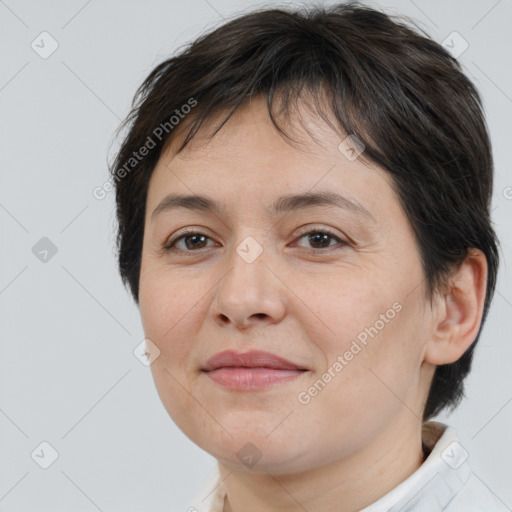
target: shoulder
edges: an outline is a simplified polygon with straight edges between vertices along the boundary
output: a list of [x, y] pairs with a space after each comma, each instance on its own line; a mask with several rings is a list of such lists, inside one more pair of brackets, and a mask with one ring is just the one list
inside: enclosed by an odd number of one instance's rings
[[[512, 512], [512, 511], [478, 474], [478, 470], [475, 472], [468, 462], [469, 454], [460, 443], [453, 428], [438, 422], [431, 422], [424, 426], [425, 439], [428, 445], [429, 441], [433, 449], [429, 458], [432, 463], [432, 469], [436, 469], [436, 475], [442, 482], [438, 489], [444, 488], [444, 499], [437, 501], [443, 504], [442, 510], [448, 512]], [[435, 431], [443, 433], [440, 437], [430, 435]]]
[[187, 509], [187, 512], [222, 512], [225, 494], [225, 491], [222, 483], [218, 465], [215, 464], [202, 484], [193, 501], [191, 506]]
[[422, 430], [422, 439], [427, 458], [421, 467], [408, 478], [375, 503], [360, 512], [441, 512], [508, 512], [512, 511], [478, 475], [468, 463], [469, 454], [459, 442], [455, 430], [447, 425], [436, 422], [428, 422]]
[[489, 488], [487, 484], [483, 481], [472, 471], [464, 486], [450, 502], [444, 510], [447, 512], [512, 512], [512, 510]]

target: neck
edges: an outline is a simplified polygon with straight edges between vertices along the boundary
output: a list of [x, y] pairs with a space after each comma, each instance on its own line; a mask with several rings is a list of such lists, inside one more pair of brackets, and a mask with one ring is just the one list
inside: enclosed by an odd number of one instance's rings
[[270, 510], [277, 512], [302, 512], [306, 510], [314, 510], [318, 512], [356, 512], [378, 500], [416, 471], [424, 461], [421, 434], [421, 422], [416, 418], [408, 418], [407, 426], [391, 423], [388, 429], [359, 451], [352, 454], [348, 457], [323, 466], [298, 473], [273, 475], [267, 471], [263, 473], [249, 473], [229, 468], [219, 461], [219, 467], [227, 496], [224, 512], [262, 512]]

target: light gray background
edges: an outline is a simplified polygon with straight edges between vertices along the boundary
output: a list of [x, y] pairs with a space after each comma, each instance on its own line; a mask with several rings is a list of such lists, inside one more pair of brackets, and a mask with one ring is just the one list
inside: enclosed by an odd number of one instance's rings
[[[126, 1], [75, 0], [66, 2], [0, 0], [1, 65], [0, 70], [0, 212], [1, 234], [0, 290], [1, 338], [0, 373], [0, 511], [185, 511], [215, 460], [183, 436], [162, 407], [149, 370], [134, 357], [133, 350], [144, 338], [138, 311], [120, 283], [114, 257], [114, 193], [99, 201], [91, 192], [107, 180], [107, 154], [115, 129], [128, 110], [136, 88], [153, 67], [183, 44], [236, 12], [263, 5], [250, 0]], [[483, 95], [495, 153], [496, 177], [492, 216], [502, 242], [504, 259], [493, 305], [476, 354], [473, 372], [467, 383], [467, 399], [454, 414], [438, 418], [455, 426], [476, 473], [508, 507], [512, 507], [511, 468], [512, 383], [511, 372], [512, 286], [506, 261], [511, 259], [512, 175], [510, 154], [512, 11], [511, 0], [450, 1], [391, 0], [369, 3], [413, 17], [439, 43], [456, 30], [470, 46], [459, 58]], [[55, 448], [60, 456], [47, 470], [42, 469], [30, 456], [43, 440]], [[58, 42], [58, 49], [45, 60], [30, 45], [45, 30]], [[44, 264], [31, 251], [42, 237], [48, 237], [59, 251]]]

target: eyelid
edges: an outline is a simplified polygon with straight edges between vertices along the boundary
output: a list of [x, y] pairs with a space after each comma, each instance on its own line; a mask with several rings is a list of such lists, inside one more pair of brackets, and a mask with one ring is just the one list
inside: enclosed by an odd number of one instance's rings
[[318, 232], [322, 232], [333, 236], [334, 237], [341, 238], [342, 235], [339, 235], [334, 229], [327, 226], [306, 225], [298, 229], [297, 236], [302, 236], [306, 234]]

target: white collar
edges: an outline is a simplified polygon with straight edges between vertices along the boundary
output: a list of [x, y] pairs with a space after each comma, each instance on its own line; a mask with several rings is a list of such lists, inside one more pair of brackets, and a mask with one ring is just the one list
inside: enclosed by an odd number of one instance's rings
[[[455, 432], [452, 428], [442, 423], [430, 421], [424, 424], [422, 432], [423, 443], [427, 446], [430, 452], [423, 464], [409, 477], [377, 501], [359, 512], [407, 512], [415, 510], [435, 511], [442, 510], [458, 493], [468, 480], [471, 474], [471, 470], [467, 462], [468, 454], [458, 442]], [[220, 480], [220, 473], [217, 465], [207, 478], [196, 497], [193, 510], [200, 512], [223, 512], [226, 491]]]
[[468, 452], [459, 444], [455, 431], [450, 427], [442, 423], [430, 421], [424, 424], [422, 432], [422, 438], [424, 443], [431, 451], [424, 463], [410, 476], [380, 499], [359, 512], [406, 512], [420, 510], [431, 511], [444, 510], [447, 505], [459, 492], [466, 483], [472, 472], [467, 462]]

